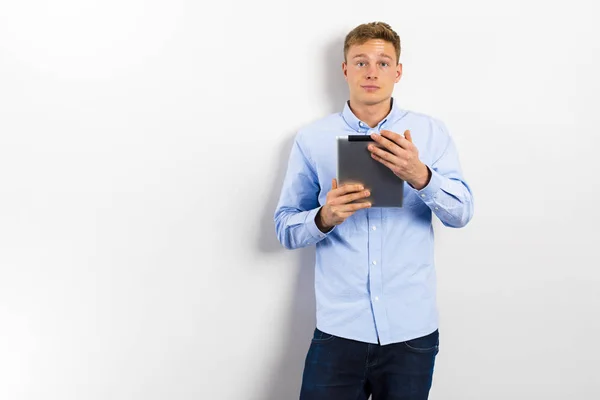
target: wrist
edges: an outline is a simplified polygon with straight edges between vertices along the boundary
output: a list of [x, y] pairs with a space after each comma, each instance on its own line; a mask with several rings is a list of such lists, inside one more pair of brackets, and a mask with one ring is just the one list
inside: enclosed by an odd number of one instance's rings
[[429, 168], [423, 163], [421, 163], [421, 168], [420, 168], [422, 172], [419, 174], [418, 178], [414, 180], [411, 184], [416, 190], [421, 190], [427, 186], [428, 185], [431, 178], [431, 172]]
[[330, 226], [324, 221], [323, 210], [323, 206], [317, 213], [315, 217], [315, 222], [317, 226], [317, 227], [321, 232], [326, 233], [333, 228]]

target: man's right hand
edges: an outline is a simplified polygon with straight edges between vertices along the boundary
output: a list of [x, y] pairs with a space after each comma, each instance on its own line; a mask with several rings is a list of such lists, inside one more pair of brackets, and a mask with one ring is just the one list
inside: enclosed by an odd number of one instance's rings
[[332, 189], [327, 193], [326, 203], [319, 211], [316, 216], [315, 221], [319, 229], [324, 233], [332, 229], [335, 225], [339, 225], [358, 210], [371, 207], [371, 202], [362, 202], [350, 204], [352, 201], [370, 196], [370, 192], [364, 189], [362, 185], [347, 184], [338, 188], [336, 179], [332, 179]]

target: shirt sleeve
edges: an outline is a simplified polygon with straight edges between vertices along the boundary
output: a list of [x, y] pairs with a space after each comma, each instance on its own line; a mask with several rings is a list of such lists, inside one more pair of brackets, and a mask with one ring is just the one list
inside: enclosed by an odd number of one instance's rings
[[472, 192], [470, 187], [464, 179], [456, 146], [445, 125], [441, 121], [437, 121], [443, 133], [446, 143], [440, 156], [432, 164], [427, 166], [431, 172], [431, 178], [427, 186], [417, 191], [419, 196], [445, 226], [457, 228], [464, 227], [472, 218], [474, 209]]
[[301, 143], [301, 136], [297, 134], [289, 158], [287, 168], [278, 203], [274, 215], [275, 228], [278, 240], [286, 249], [294, 249], [309, 246], [323, 239], [336, 228], [330, 230], [326, 233], [321, 232], [315, 223], [315, 218], [321, 207], [318, 198], [321, 189], [316, 172]]

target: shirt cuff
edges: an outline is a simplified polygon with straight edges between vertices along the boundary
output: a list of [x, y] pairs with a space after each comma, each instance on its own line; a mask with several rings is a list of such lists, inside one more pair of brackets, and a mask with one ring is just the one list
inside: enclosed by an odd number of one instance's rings
[[428, 167], [431, 172], [431, 177], [429, 183], [425, 187], [420, 190], [416, 190], [420, 198], [425, 202], [429, 201], [433, 201], [433, 197], [437, 194], [440, 189], [443, 182], [443, 178], [441, 174], [432, 169]]
[[322, 207], [318, 207], [310, 211], [307, 215], [305, 222], [307, 226], [308, 231], [313, 238], [317, 241], [319, 241], [324, 238], [335, 229], [335, 226], [326, 233], [323, 232], [317, 227], [315, 219], [317, 214]]

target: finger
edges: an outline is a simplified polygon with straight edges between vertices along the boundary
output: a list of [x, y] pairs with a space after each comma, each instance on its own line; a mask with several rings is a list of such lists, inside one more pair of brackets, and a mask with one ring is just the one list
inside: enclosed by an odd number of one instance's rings
[[370, 196], [370, 192], [369, 190], [365, 190], [360, 192], [348, 194], [335, 198], [332, 203], [341, 205], [350, 203], [355, 200], [356, 200]]
[[343, 206], [347, 208], [341, 209], [339, 210], [337, 215], [340, 220], [345, 220], [361, 209], [365, 209], [371, 207], [371, 203], [355, 203], [357, 204], [352, 204]]
[[404, 149], [409, 149], [412, 144], [411, 142], [400, 135], [390, 131], [384, 130], [381, 131], [381, 136], [387, 138], [395, 143], [399, 146]]
[[[379, 146], [386, 149], [390, 152], [395, 154], [399, 154], [402, 149], [401, 147], [397, 145], [394, 141], [381, 135], [377, 134], [372, 134], [371, 137]], [[368, 148], [370, 150], [377, 147], [376, 145], [370, 144]]]
[[355, 203], [348, 204], [341, 206], [341, 212], [349, 212], [353, 213], [358, 210], [371, 207], [371, 202], [359, 202]]
[[396, 174], [398, 174], [400, 170], [400, 168], [396, 165], [374, 154], [372, 154], [372, 157], [377, 161], [381, 163], [387, 167], [391, 170]]
[[346, 184], [334, 189], [333, 193], [335, 197], [339, 197], [348, 193], [357, 192], [365, 189], [364, 188], [361, 184]]
[[394, 142], [396, 142], [401, 139], [402, 139], [402, 136], [401, 135], [391, 131], [387, 130], [381, 130], [381, 136], [385, 137]]
[[344, 212], [339, 214], [339, 216], [338, 225], [342, 223], [347, 219], [352, 216], [355, 212], [356, 211], [351, 211], [353, 212]]
[[404, 137], [410, 142], [413, 143], [412, 138], [412, 134], [411, 136], [410, 130], [406, 130], [404, 133]]
[[396, 146], [397, 150], [397, 154], [391, 153], [389, 151], [381, 149], [373, 145], [369, 145], [369, 150], [373, 156], [373, 154], [394, 164], [399, 164], [401, 158], [406, 154], [406, 150], [404, 150]]
[[332, 189], [337, 189], [337, 181], [334, 177], [332, 180]]
[[336, 215], [341, 222], [349, 217], [359, 210], [369, 208], [373, 205], [369, 202], [361, 202], [359, 203], [355, 203], [342, 205], [336, 207]]

